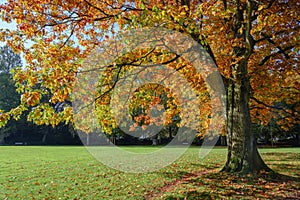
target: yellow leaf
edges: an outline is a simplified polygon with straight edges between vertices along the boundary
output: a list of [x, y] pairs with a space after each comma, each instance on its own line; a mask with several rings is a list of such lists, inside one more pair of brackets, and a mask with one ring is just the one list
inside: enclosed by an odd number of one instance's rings
[[258, 7], [258, 11], [261, 11], [264, 7], [265, 6], [261, 5]]

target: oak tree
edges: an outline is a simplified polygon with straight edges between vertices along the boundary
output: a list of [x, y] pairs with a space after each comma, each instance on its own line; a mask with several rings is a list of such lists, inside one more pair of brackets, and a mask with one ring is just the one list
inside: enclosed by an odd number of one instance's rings
[[[62, 121], [72, 121], [72, 109], [66, 106], [61, 113], [55, 113], [51, 105], [65, 100], [69, 100], [76, 75], [80, 73], [81, 61], [98, 46], [105, 45], [110, 37], [128, 29], [147, 27], [162, 27], [185, 34], [192, 38], [205, 48], [216, 64], [223, 78], [226, 89], [226, 132], [228, 140], [228, 156], [224, 171], [244, 172], [268, 169], [257, 151], [255, 135], [251, 131], [251, 120], [266, 124], [272, 117], [281, 116], [277, 123], [288, 130], [290, 124], [299, 123], [299, 104], [292, 109], [276, 107], [274, 103], [285, 100], [289, 105], [299, 101], [299, 17], [299, 2], [295, 0], [221, 0], [198, 1], [194, 0], [150, 0], [146, 1], [106, 0], [102, 1], [92, 0], [39, 0], [20, 0], [10, 1], [0, 6], [2, 20], [9, 22], [14, 20], [18, 23], [16, 31], [1, 30], [0, 40], [5, 41], [15, 50], [24, 52], [28, 64], [24, 69], [20, 69], [15, 72], [14, 78], [17, 82], [18, 91], [22, 93], [21, 104], [7, 113], [3, 113], [0, 117], [2, 125], [11, 116], [17, 118], [24, 110], [31, 109], [29, 119], [38, 124], [51, 124], [55, 125]], [[113, 88], [117, 75], [130, 70], [130, 64], [141, 64], [141, 62], [168, 63], [168, 66], [179, 71], [190, 81], [204, 99], [207, 98], [207, 89], [203, 85], [204, 80], [195, 73], [192, 66], [188, 65], [181, 57], [158, 50], [145, 49], [138, 52], [128, 54], [119, 59], [117, 64], [108, 69], [104, 82], [103, 87], [107, 89]], [[100, 122], [108, 133], [115, 120], [108, 114], [107, 105], [110, 100], [108, 91], [98, 99], [99, 116]], [[50, 102], [40, 102], [44, 95], [52, 96]], [[204, 113], [203, 123], [210, 116], [209, 107]], [[31, 40], [33, 44], [29, 47], [24, 44]], [[136, 120], [149, 119], [145, 116]]]

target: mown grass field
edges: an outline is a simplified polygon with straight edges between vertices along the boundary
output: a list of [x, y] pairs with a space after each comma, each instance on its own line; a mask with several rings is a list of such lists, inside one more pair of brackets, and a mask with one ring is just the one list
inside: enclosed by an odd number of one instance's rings
[[[296, 179], [272, 180], [266, 178], [240, 177], [217, 173], [225, 162], [227, 150], [223, 148], [216, 148], [203, 159], [199, 159], [199, 147], [192, 147], [179, 159], [173, 164], [154, 173], [136, 174], [125, 173], [108, 168], [92, 157], [84, 147], [20, 146], [2, 146], [0, 150], [0, 199], [105, 199], [219, 199], [237, 198], [241, 199], [300, 198], [300, 188], [299, 183]], [[300, 177], [300, 148], [275, 148], [273, 149], [261, 149], [262, 156], [272, 169], [295, 178]], [[158, 147], [124, 147], [130, 151], [141, 152]]]

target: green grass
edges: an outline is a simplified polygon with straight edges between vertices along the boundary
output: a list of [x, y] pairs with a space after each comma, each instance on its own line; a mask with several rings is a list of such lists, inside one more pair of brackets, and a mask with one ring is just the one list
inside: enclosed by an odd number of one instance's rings
[[[157, 194], [161, 194], [162, 199], [198, 199], [222, 198], [228, 196], [247, 199], [252, 191], [259, 191], [257, 197], [261, 198], [267, 195], [273, 198], [272, 194], [273, 189], [283, 195], [288, 195], [300, 187], [296, 182], [290, 181], [282, 181], [277, 183], [263, 179], [240, 179], [233, 177], [228, 177], [223, 174], [211, 173], [200, 176], [192, 176], [188, 179], [180, 182], [172, 187], [165, 187], [171, 183], [182, 178], [182, 177], [202, 171], [211, 170], [215, 169], [220, 170], [225, 161], [227, 152], [225, 148], [215, 148], [208, 156], [203, 159], [199, 159], [199, 148], [195, 147], [190, 148], [183, 156], [174, 163], [167, 167], [155, 173], [135, 174], [125, 173], [111, 169], [101, 164], [93, 157], [88, 152], [84, 147], [40, 147], [2, 146], [0, 150], [0, 199], [94, 199], [96, 200], [105, 198], [110, 199], [142, 199], [150, 195]], [[275, 170], [281, 173], [296, 177], [300, 177], [300, 148], [278, 148], [274, 149], [262, 149], [261, 152], [263, 157], [270, 166]], [[125, 147], [126, 150], [136, 152], [149, 152], [157, 149], [159, 147]], [[277, 191], [276, 187], [281, 187]], [[166, 192], [161, 190], [165, 188]]]

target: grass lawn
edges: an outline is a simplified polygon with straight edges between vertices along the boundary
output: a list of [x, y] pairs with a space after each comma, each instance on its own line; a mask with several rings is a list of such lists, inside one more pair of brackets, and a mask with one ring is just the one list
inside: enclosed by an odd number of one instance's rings
[[[199, 147], [192, 147], [179, 159], [174, 163], [156, 173], [134, 174], [120, 172], [109, 168], [103, 165], [90, 155], [87, 150], [83, 147], [17, 146], [1, 146], [0, 151], [0, 199], [101, 199], [105, 198], [110, 199], [225, 199], [229, 198], [250, 199], [257, 198], [261, 199], [280, 198], [300, 198], [300, 186], [296, 179], [272, 181], [267, 178], [246, 177], [242, 178], [214, 172], [220, 170], [225, 161], [227, 150], [223, 148], [216, 148], [203, 159], [199, 159]], [[273, 149], [261, 149], [262, 156], [270, 167], [276, 171], [294, 177], [300, 177], [300, 148], [277, 148]], [[126, 147], [126, 150], [146, 152], [144, 147]], [[146, 147], [152, 149], [157, 147]]]

